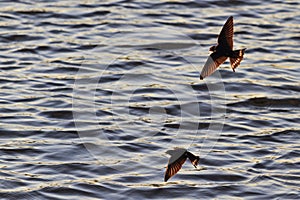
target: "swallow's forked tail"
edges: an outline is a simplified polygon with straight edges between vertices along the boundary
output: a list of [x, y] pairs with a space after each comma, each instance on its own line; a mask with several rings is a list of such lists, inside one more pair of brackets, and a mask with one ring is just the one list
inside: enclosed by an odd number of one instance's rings
[[187, 150], [187, 155], [189, 159], [195, 168], [197, 168], [198, 162], [199, 164], [200, 157], [198, 156], [196, 156], [188, 151]]
[[234, 52], [233, 57], [230, 57], [231, 68], [232, 68], [235, 73], [235, 68], [237, 68], [240, 64], [242, 60], [244, 55], [244, 50], [245, 52], [246, 48], [242, 49], [233, 51]]

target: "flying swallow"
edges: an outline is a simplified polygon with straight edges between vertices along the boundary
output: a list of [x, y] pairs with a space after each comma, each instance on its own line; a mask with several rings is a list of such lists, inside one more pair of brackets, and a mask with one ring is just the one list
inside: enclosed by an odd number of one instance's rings
[[200, 77], [201, 80], [210, 75], [218, 68], [218, 66], [225, 62], [225, 60], [229, 57], [231, 65], [231, 67], [235, 73], [235, 68], [237, 68], [241, 62], [243, 58], [244, 52], [246, 48], [238, 50], [233, 50], [233, 18], [231, 15], [227, 20], [222, 29], [218, 37], [217, 44], [218, 45], [210, 47], [210, 51], [214, 52], [212, 53], [211, 53], [206, 62], [202, 70]]
[[177, 148], [177, 149], [167, 151], [166, 153], [167, 153], [171, 156], [169, 160], [168, 165], [166, 169], [164, 180], [165, 182], [179, 171], [186, 160], [188, 157], [192, 164], [195, 168], [196, 168], [199, 162], [200, 158], [199, 156], [196, 156], [190, 152], [185, 149], [181, 148]]

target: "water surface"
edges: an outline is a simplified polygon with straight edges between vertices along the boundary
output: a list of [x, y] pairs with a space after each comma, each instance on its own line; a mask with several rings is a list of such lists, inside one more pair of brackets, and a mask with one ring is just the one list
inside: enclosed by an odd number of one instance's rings
[[[300, 179], [300, 125], [300, 77], [300, 34], [300, 7], [297, 1], [204, 1], [107, 1], [36, 1], [2, 2], [0, 10], [1, 20], [0, 95], [0, 199], [219, 199], [298, 199]], [[247, 48], [244, 60], [233, 74], [227, 62], [215, 73], [203, 81], [199, 81], [199, 73], [209, 54], [208, 48], [216, 43], [217, 34], [230, 15], [234, 16], [235, 27], [234, 48]], [[175, 147], [186, 148], [200, 156], [200, 166], [196, 170], [188, 161], [178, 174], [164, 184], [163, 178], [168, 156], [165, 152]]]

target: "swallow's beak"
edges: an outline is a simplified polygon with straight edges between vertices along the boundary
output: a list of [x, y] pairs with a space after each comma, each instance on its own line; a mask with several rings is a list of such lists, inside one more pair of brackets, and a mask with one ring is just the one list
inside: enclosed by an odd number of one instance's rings
[[215, 52], [216, 48], [216, 46], [211, 46], [209, 50], [209, 51], [214, 52]]

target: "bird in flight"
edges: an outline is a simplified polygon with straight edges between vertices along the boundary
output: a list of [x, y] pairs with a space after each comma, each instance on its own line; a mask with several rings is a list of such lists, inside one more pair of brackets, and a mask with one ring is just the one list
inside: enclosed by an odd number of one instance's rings
[[235, 68], [237, 68], [241, 62], [243, 58], [244, 52], [246, 48], [237, 50], [233, 50], [233, 18], [231, 15], [227, 20], [222, 29], [218, 37], [217, 44], [218, 45], [210, 47], [210, 51], [214, 52], [212, 53], [211, 53], [206, 62], [202, 70], [200, 77], [201, 80], [210, 75], [218, 68], [218, 66], [225, 62], [228, 57], [229, 57], [231, 65], [232, 70], [235, 72]]
[[181, 148], [177, 148], [177, 149], [167, 151], [166, 153], [167, 153], [171, 156], [169, 160], [168, 165], [166, 169], [164, 180], [165, 182], [179, 171], [186, 160], [188, 157], [192, 164], [195, 168], [196, 168], [199, 162], [200, 158], [199, 156], [196, 156], [190, 152], [185, 149]]

